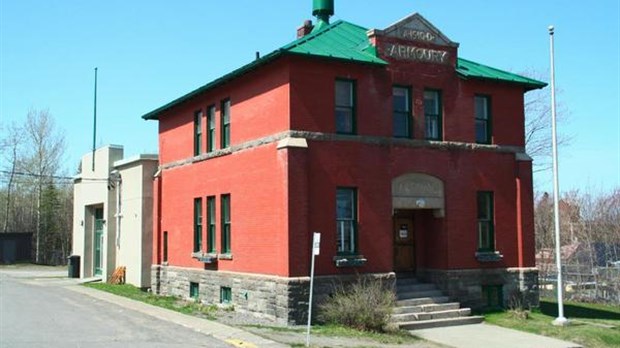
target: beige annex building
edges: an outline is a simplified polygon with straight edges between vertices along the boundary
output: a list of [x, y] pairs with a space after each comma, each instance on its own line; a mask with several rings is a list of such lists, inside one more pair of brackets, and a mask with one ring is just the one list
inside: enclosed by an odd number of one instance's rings
[[139, 287], [150, 287], [150, 271], [152, 251], [152, 216], [153, 198], [152, 193], [153, 177], [158, 167], [157, 155], [145, 154], [123, 159], [123, 146], [107, 145], [94, 151], [95, 161], [93, 168], [93, 152], [82, 156], [80, 171], [74, 180], [74, 202], [73, 247], [72, 254], [80, 257], [80, 278], [101, 278], [104, 282], [111, 276], [116, 267], [126, 266], [126, 282]]

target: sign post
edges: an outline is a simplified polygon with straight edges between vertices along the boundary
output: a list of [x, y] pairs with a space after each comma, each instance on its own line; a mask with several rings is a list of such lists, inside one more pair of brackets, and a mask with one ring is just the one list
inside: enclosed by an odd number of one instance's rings
[[306, 347], [309, 347], [310, 343], [310, 331], [312, 310], [313, 287], [315, 256], [319, 255], [320, 249], [320, 238], [321, 234], [318, 232], [314, 232], [313, 236], [312, 247], [311, 271], [310, 278], [309, 302], [308, 307], [307, 335], [306, 340]]

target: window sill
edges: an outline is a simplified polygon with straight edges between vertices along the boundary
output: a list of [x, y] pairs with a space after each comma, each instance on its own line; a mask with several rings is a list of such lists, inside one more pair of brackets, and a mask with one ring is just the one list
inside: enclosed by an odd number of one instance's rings
[[367, 259], [362, 255], [347, 255], [349, 256], [342, 255], [338, 255], [340, 256], [335, 256], [333, 259], [336, 265], [336, 267], [342, 268], [343, 267], [360, 267], [366, 264], [367, 263]]
[[220, 260], [231, 260], [233, 259], [233, 255], [229, 253], [225, 254], [220, 254], [216, 257]]
[[208, 264], [216, 263], [218, 259], [218, 255], [216, 254], [211, 253], [193, 252], [192, 254], [192, 258], [193, 258], [200, 262]]
[[498, 252], [500, 251], [479, 251], [475, 253], [475, 255], [476, 259], [480, 262], [497, 262], [502, 260], [503, 259], [503, 255]]

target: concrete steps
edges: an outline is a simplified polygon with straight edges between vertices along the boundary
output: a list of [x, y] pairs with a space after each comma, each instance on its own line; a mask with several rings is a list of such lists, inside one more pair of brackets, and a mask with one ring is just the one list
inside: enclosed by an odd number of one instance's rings
[[395, 323], [402, 329], [411, 330], [427, 328], [461, 325], [480, 323], [484, 317], [472, 316], [470, 308], [460, 308], [460, 303], [456, 302], [449, 302], [449, 298], [442, 293], [434, 284], [421, 283], [413, 276], [397, 276], [396, 294], [397, 298], [396, 306], [392, 315], [391, 320]]

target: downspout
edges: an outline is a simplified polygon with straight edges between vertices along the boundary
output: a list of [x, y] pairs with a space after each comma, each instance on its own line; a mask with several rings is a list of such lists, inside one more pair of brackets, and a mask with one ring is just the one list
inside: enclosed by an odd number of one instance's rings
[[122, 179], [120, 173], [115, 169], [110, 175], [112, 181], [114, 182], [116, 190], [116, 211], [115, 215], [114, 215], [116, 219], [115, 223], [116, 231], [116, 247], [120, 249], [121, 225], [122, 212], [121, 211], [122, 207], [121, 200], [122, 197], [121, 193], [122, 187]]

